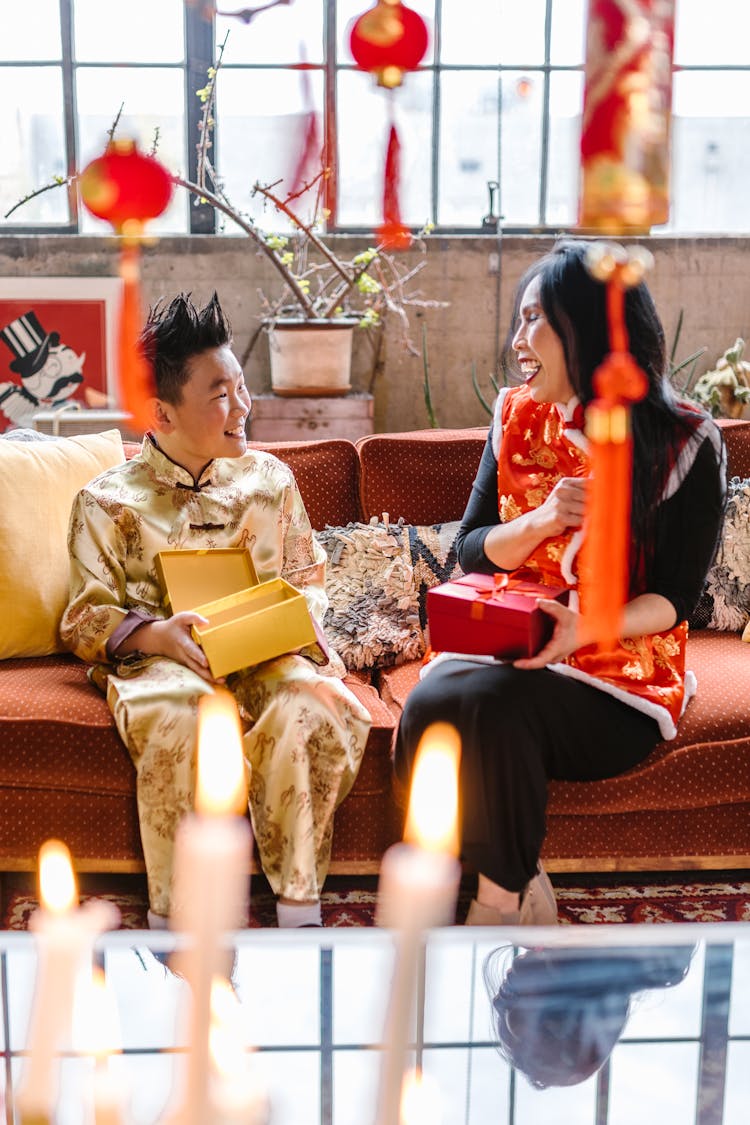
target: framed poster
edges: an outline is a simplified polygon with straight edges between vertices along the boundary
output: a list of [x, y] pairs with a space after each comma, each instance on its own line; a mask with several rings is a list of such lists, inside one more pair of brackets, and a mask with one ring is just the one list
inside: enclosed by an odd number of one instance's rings
[[35, 411], [61, 408], [74, 403], [82, 408], [113, 408], [117, 407], [116, 328], [122, 285], [120, 278], [74, 278], [70, 277], [22, 278], [0, 278], [0, 432], [16, 426], [29, 426]]

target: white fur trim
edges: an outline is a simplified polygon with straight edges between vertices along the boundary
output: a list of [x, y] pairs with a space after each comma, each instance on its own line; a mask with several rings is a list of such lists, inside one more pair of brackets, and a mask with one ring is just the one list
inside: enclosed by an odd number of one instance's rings
[[499, 461], [499, 454], [502, 431], [502, 411], [505, 398], [510, 388], [505, 386], [499, 390], [495, 405], [493, 417], [492, 442], [492, 450], [496, 460]]
[[583, 541], [583, 534], [582, 529], [574, 532], [567, 546], [564, 551], [560, 561], [562, 575], [565, 582], [571, 585], [577, 584], [577, 578], [572, 569], [573, 561], [577, 555]]

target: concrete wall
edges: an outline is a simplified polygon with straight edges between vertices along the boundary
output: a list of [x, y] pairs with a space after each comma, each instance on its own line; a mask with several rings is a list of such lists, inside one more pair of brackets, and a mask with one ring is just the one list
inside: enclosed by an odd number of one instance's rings
[[[433, 402], [440, 426], [485, 425], [487, 417], [471, 386], [471, 364], [475, 363], [479, 384], [491, 395], [488, 374], [496, 368], [497, 356], [507, 330], [516, 282], [526, 267], [554, 241], [549, 237], [468, 237], [434, 237], [428, 241], [428, 263], [417, 283], [425, 298], [451, 302], [445, 309], [427, 309], [411, 319], [413, 341], [421, 347], [423, 322], [426, 326]], [[649, 280], [670, 344], [681, 309], [685, 315], [676, 358], [684, 357], [705, 344], [708, 349], [697, 370], [707, 370], [738, 335], [750, 341], [750, 261], [743, 256], [750, 251], [750, 237], [674, 238], [665, 236], [641, 240], [651, 248], [657, 262]], [[216, 288], [234, 326], [236, 353], [241, 356], [259, 321], [261, 306], [260, 289], [272, 295], [278, 289], [274, 270], [257, 256], [245, 237], [203, 236], [164, 238], [143, 252], [143, 297], [145, 304], [186, 289], [202, 301]], [[0, 237], [0, 277], [116, 276], [117, 248], [113, 238], [37, 235]], [[395, 323], [391, 322], [386, 334], [382, 368], [373, 382], [377, 431], [420, 429], [428, 425], [424, 402], [422, 360], [403, 351]], [[372, 369], [372, 349], [365, 332], [356, 332], [353, 378], [355, 389], [367, 391]], [[262, 335], [246, 367], [251, 391], [269, 390], [268, 344]], [[344, 256], [368, 244], [366, 239], [336, 238]], [[491, 273], [491, 255], [500, 255], [500, 273]]]

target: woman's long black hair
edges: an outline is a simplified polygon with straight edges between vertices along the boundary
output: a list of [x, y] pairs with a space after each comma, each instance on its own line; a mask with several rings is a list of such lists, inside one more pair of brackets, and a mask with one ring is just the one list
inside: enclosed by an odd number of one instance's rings
[[[631, 353], [648, 378], [647, 396], [633, 406], [631, 417], [633, 456], [631, 511], [632, 548], [631, 573], [633, 580], [648, 574], [650, 549], [653, 545], [656, 510], [680, 447], [706, 415], [684, 406], [677, 398], [670, 383], [664, 331], [648, 287], [643, 282], [625, 292], [625, 317]], [[541, 306], [549, 323], [562, 342], [570, 383], [584, 407], [594, 398], [593, 375], [610, 350], [606, 304], [606, 286], [592, 277], [585, 263], [590, 241], [565, 239], [530, 267], [519, 283], [512, 326], [505, 348], [505, 363], [512, 368], [514, 356], [510, 345], [524, 291], [534, 278], [539, 278]]]

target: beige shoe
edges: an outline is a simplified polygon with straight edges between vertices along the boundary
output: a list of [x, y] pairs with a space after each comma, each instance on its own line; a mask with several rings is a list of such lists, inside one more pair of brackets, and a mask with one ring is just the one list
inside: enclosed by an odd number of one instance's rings
[[521, 897], [520, 912], [520, 924], [525, 925], [558, 925], [557, 907], [553, 887], [541, 863], [539, 863], [537, 873], [527, 885]]
[[476, 899], [472, 899], [468, 910], [466, 919], [464, 924], [470, 926], [499, 926], [518, 925], [520, 921], [520, 915], [519, 911], [504, 913], [495, 908], [479, 903]]

